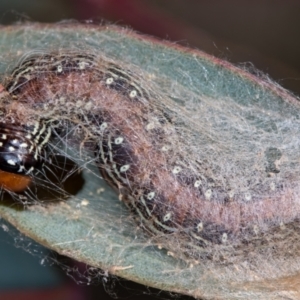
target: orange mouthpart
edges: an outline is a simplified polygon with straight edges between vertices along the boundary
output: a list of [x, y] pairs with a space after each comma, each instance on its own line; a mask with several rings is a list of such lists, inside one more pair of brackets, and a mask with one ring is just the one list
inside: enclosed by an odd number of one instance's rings
[[25, 190], [29, 186], [31, 182], [31, 178], [28, 176], [11, 173], [0, 170], [0, 187], [8, 191], [15, 192], [21, 192]]

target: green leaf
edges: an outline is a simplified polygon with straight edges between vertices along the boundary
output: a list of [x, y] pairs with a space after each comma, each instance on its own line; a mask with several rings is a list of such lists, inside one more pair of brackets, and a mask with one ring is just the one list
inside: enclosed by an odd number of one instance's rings
[[[192, 265], [192, 261], [186, 262], [169, 255], [166, 249], [158, 249], [136, 224], [114, 191], [100, 178], [98, 170], [92, 167], [83, 167], [81, 175], [72, 177], [66, 185], [75, 183], [80, 187], [70, 198], [53, 203], [30, 205], [21, 210], [14, 205], [3, 203], [0, 207], [0, 215], [26, 235], [47, 247], [91, 266], [97, 267], [124, 278], [164, 290], [173, 291], [205, 299], [281, 299], [285, 296], [295, 299], [300, 297], [300, 289], [292, 283], [299, 281], [299, 262], [294, 256], [273, 258], [263, 266], [257, 266], [251, 271], [251, 262], [247, 261], [236, 263], [230, 266], [201, 263]], [[233, 103], [249, 107], [256, 106], [258, 114], [254, 122], [256, 127], [265, 126], [259, 116], [259, 110], [269, 110], [273, 114], [282, 114], [287, 120], [298, 117], [298, 100], [284, 90], [268, 81], [264, 81], [225, 62], [209, 56], [199, 51], [187, 49], [167, 42], [160, 42], [148, 37], [140, 36], [128, 30], [112, 26], [104, 26], [68, 24], [48, 25], [33, 24], [5, 27], [0, 29], [1, 71], [3, 75], [15, 65], [17, 60], [25, 53], [38, 50], [53, 50], [57, 48], [88, 49], [133, 65], [153, 75], [153, 79], [164, 91], [169, 88], [172, 82], [181, 87], [183, 92], [213, 99], [231, 99]], [[180, 92], [172, 98], [179, 105], [185, 104], [188, 94], [180, 100]], [[84, 166], [84, 162], [75, 156], [73, 158], [79, 165]], [[283, 260], [285, 267], [279, 270]], [[70, 155], [74, 155], [71, 148]]]

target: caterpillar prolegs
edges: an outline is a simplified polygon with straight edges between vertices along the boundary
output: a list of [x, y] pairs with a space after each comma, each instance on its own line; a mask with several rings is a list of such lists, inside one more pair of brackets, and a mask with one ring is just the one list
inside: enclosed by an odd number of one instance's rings
[[[106, 181], [115, 188], [123, 202], [134, 212], [145, 229], [155, 236], [167, 235], [180, 237], [188, 250], [195, 256], [210, 253], [212, 249], [234, 249], [238, 252], [260, 240], [265, 240], [265, 236], [278, 230], [282, 224], [290, 221], [291, 217], [285, 214], [285, 207], [293, 208], [295, 217], [300, 211], [293, 197], [283, 200], [278, 193], [283, 189], [270, 174], [279, 171], [273, 167], [277, 158], [258, 169], [253, 162], [254, 157], [230, 156], [222, 134], [209, 135], [209, 128], [200, 133], [196, 121], [207, 116], [201, 115], [193, 120], [187, 118], [185, 112], [167, 95], [147, 86], [147, 78], [140, 78], [135, 69], [94, 54], [84, 54], [74, 51], [62, 50], [57, 52], [37, 53], [25, 57], [6, 79], [0, 101], [0, 168], [3, 174], [2, 187], [15, 193], [27, 187], [29, 178], [43, 167], [53, 135], [65, 134], [65, 128], [80, 126], [82, 130], [68, 142], [77, 143], [95, 153], [95, 161]], [[256, 143], [256, 135], [239, 131], [235, 122], [231, 152], [238, 151], [242, 142], [239, 138], [251, 137]], [[6, 181], [11, 175], [23, 184], [10, 186]], [[269, 148], [270, 156], [276, 150], [279, 158], [282, 153], [277, 149]], [[245, 161], [254, 168], [245, 168]], [[216, 124], [222, 120], [226, 126], [226, 120], [216, 119]]]

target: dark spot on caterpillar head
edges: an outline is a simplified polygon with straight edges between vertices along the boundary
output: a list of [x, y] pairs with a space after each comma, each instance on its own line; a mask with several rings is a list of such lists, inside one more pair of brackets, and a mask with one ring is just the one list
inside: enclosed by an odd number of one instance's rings
[[39, 125], [27, 127], [14, 124], [0, 123], [0, 169], [9, 172], [21, 175], [29, 173], [36, 169], [39, 169], [43, 164], [45, 154], [44, 149], [39, 146], [44, 140], [48, 140], [50, 136], [49, 131], [48, 134], [46, 128]]

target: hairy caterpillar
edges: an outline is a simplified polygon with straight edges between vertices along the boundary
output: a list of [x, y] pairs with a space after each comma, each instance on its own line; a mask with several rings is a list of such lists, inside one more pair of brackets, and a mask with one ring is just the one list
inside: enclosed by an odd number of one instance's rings
[[[275, 176], [279, 171], [277, 163], [283, 152], [270, 142], [266, 150], [249, 157], [229, 157], [229, 151], [222, 142], [228, 135], [200, 134], [195, 121], [186, 118], [185, 113], [173, 101], [146, 87], [145, 79], [140, 79], [130, 69], [99, 56], [62, 50], [58, 52], [29, 55], [21, 61], [4, 83], [5, 90], [1, 92], [0, 141], [0, 168], [5, 179], [12, 174], [25, 183], [20, 187], [11, 187], [6, 183], [1, 183], [4, 188], [17, 192], [28, 185], [28, 178], [41, 169], [48, 154], [53, 136], [66, 135], [66, 128], [80, 126], [81, 132], [68, 137], [66, 143], [76, 144], [95, 153], [95, 161], [104, 177], [118, 192], [122, 200], [134, 211], [145, 228], [154, 236], [167, 236], [179, 238], [188, 253], [196, 257], [211, 255], [212, 250], [222, 253], [243, 252], [245, 247], [251, 248], [259, 241], [268, 248], [274, 242], [265, 236], [274, 235], [287, 224], [297, 219], [300, 209], [290, 187], [285, 185], [291, 175], [279, 179]], [[262, 133], [239, 130], [237, 121], [234, 126], [232, 149], [238, 152], [246, 136], [254, 145]], [[218, 118], [220, 128], [226, 128], [227, 120]], [[293, 222], [294, 230], [298, 232], [297, 222]], [[281, 196], [290, 192], [289, 198]]]

